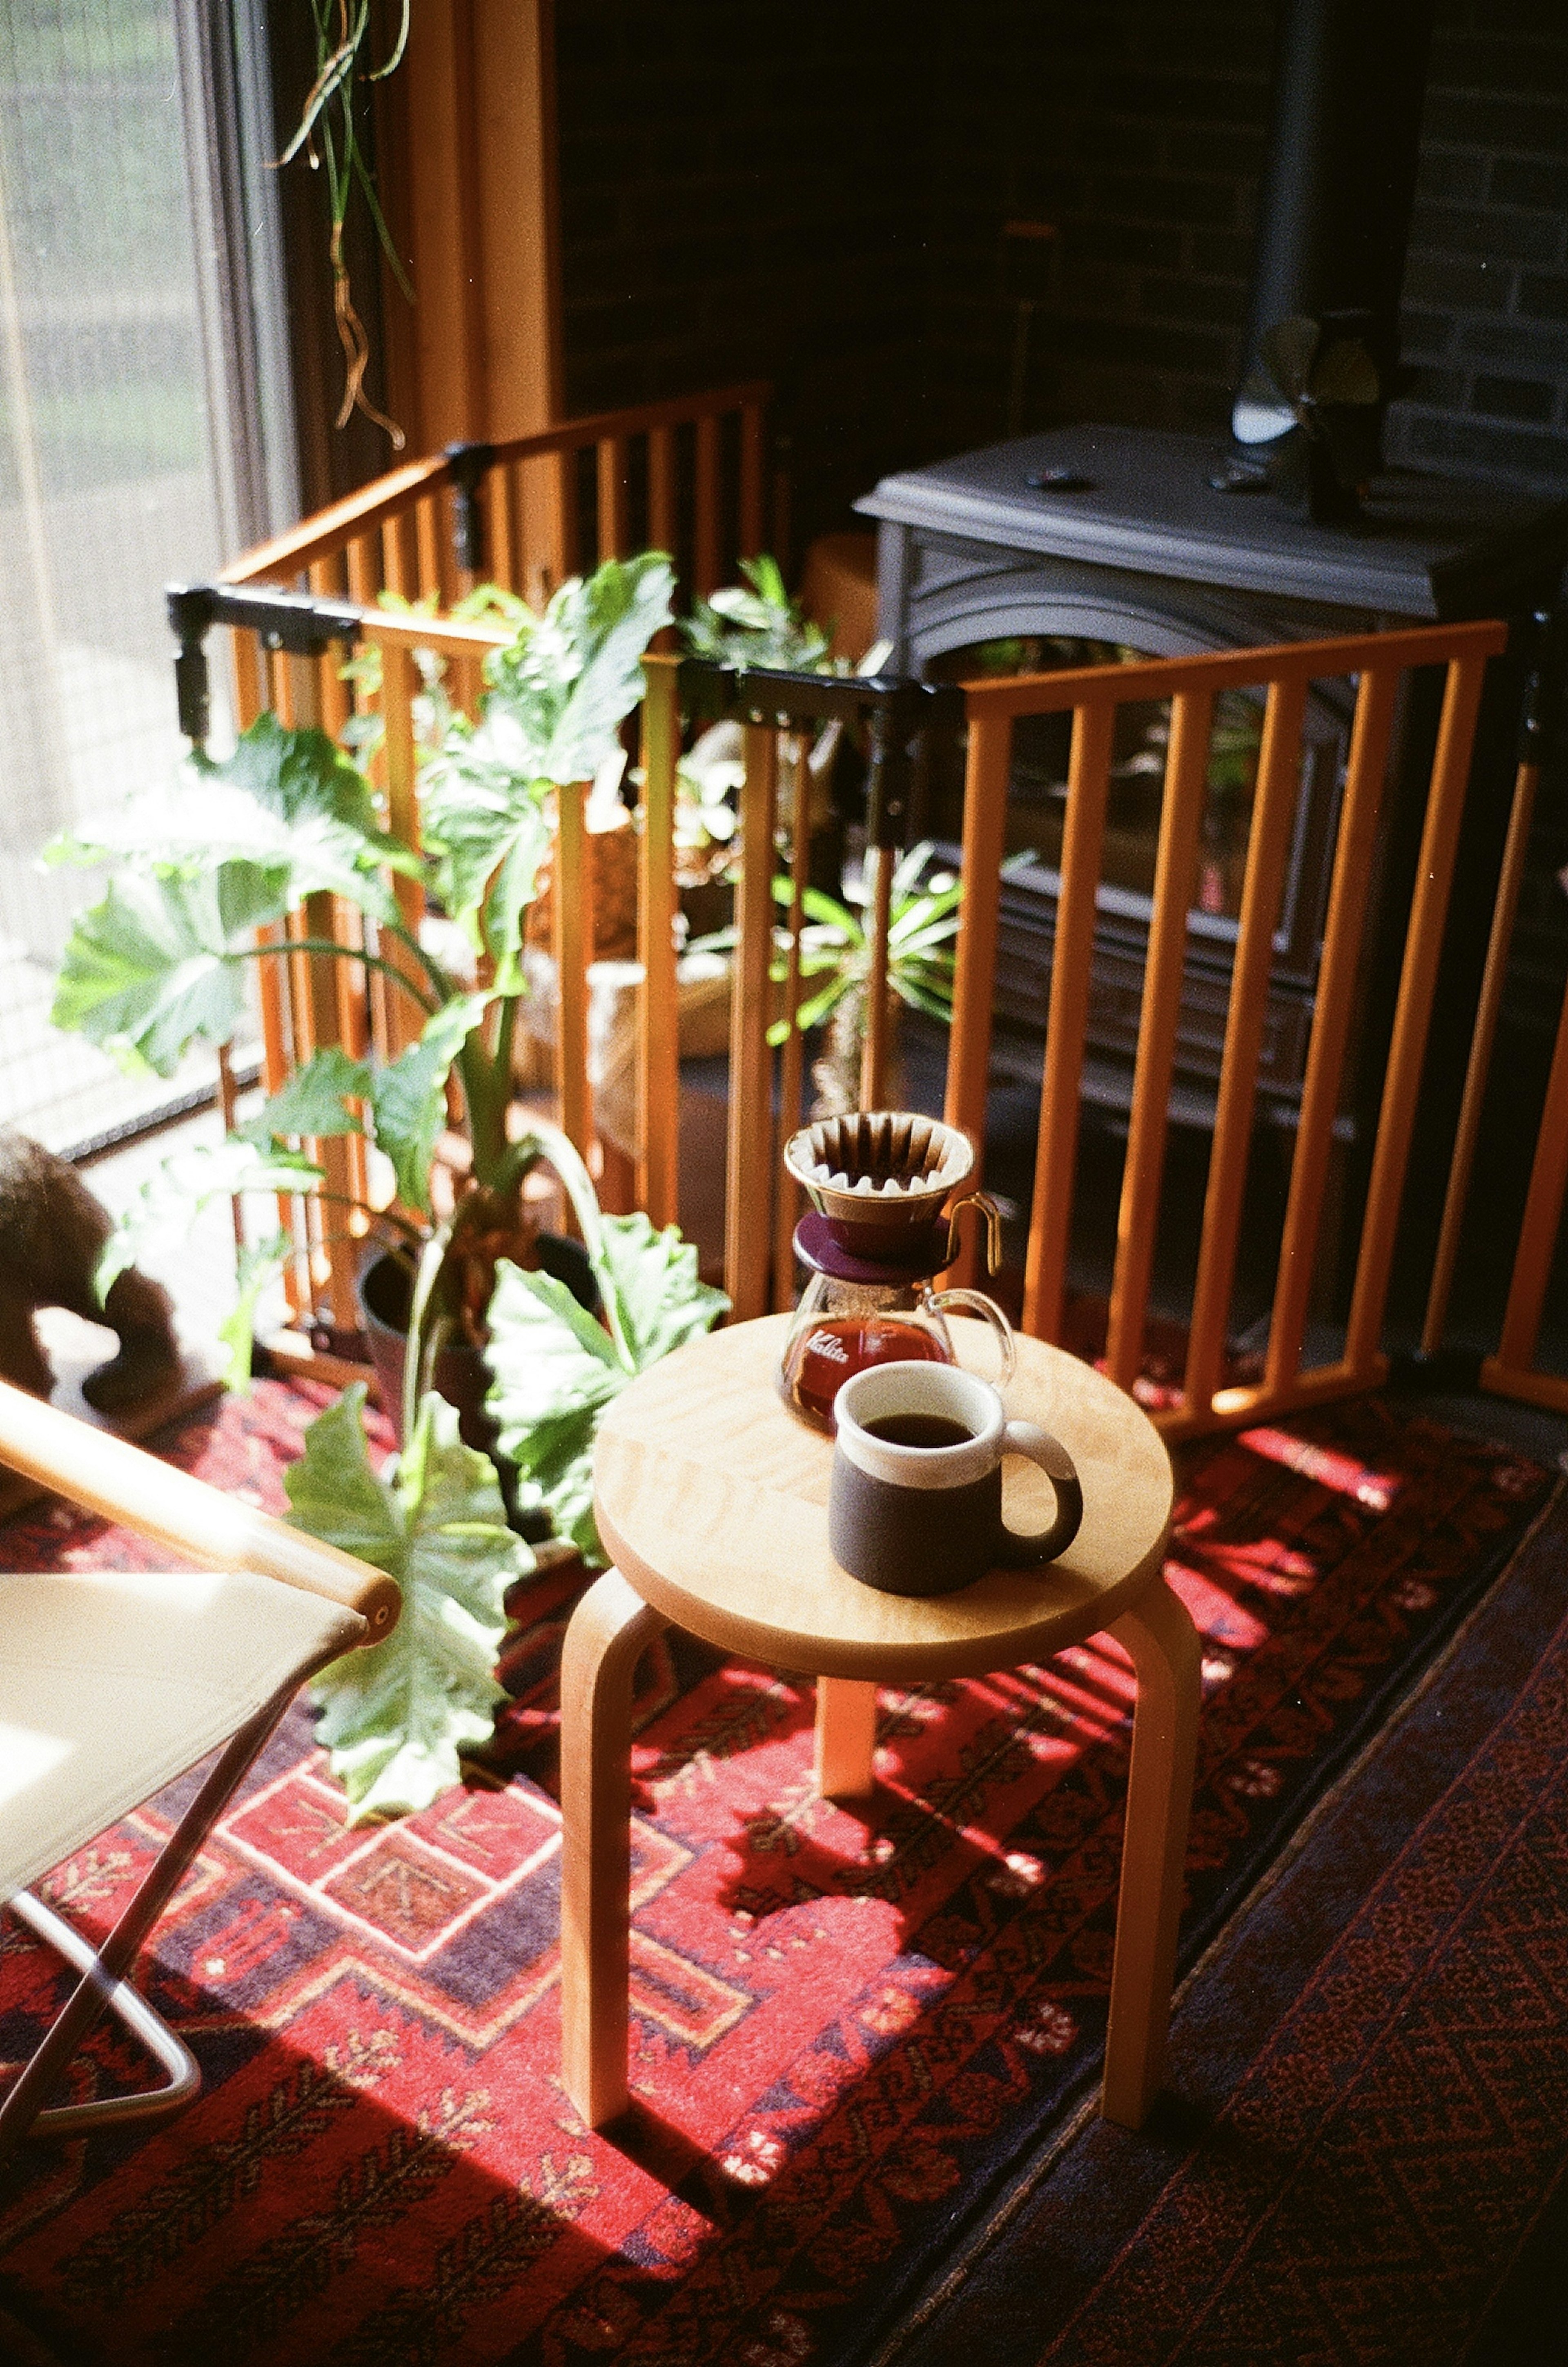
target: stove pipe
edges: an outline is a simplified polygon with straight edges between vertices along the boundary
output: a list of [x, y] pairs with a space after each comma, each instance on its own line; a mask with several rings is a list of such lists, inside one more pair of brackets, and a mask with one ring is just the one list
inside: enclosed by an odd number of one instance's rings
[[1355, 324], [1377, 368], [1386, 402], [1398, 363], [1398, 309], [1418, 157], [1420, 123], [1435, 0], [1280, 0], [1276, 46], [1271, 130], [1253, 272], [1242, 384], [1258, 366], [1261, 338], [1273, 324], [1290, 316], [1366, 315]]

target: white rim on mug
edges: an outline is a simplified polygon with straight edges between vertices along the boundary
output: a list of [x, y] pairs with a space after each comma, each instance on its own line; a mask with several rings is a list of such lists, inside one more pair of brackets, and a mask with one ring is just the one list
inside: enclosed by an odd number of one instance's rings
[[[869, 1366], [841, 1384], [833, 1400], [838, 1446], [851, 1463], [871, 1478], [897, 1487], [939, 1490], [970, 1485], [985, 1478], [1001, 1461], [1005, 1413], [1000, 1397], [991, 1384], [959, 1367], [911, 1361]], [[943, 1417], [962, 1423], [971, 1435], [948, 1446], [907, 1446], [869, 1434], [867, 1423], [903, 1414]]]

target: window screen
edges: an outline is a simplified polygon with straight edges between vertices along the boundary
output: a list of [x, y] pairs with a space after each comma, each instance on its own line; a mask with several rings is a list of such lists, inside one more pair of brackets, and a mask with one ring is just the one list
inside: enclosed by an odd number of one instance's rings
[[210, 572], [240, 546], [252, 521], [235, 514], [233, 425], [215, 397], [213, 284], [229, 285], [213, 247], [210, 125], [192, 121], [191, 74], [182, 64], [175, 0], [6, 0], [0, 6], [0, 687], [6, 752], [0, 784], [0, 1116], [65, 1150], [120, 1125], [171, 1092], [153, 1079], [129, 1080], [78, 1038], [55, 1036], [46, 1025], [54, 971], [73, 910], [102, 890], [83, 872], [39, 872], [38, 851], [55, 832], [164, 776], [180, 756], [162, 586]]

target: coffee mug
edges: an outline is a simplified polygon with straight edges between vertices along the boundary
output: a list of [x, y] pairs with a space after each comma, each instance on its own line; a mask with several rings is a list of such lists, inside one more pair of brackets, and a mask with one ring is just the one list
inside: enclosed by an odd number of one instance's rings
[[[1082, 1516], [1082, 1491], [1072, 1459], [1059, 1441], [1032, 1422], [1010, 1420], [995, 1387], [958, 1367], [910, 1361], [867, 1367], [842, 1383], [834, 1403], [837, 1434], [829, 1492], [829, 1543], [834, 1557], [848, 1573], [879, 1591], [908, 1596], [937, 1596], [970, 1584], [993, 1567], [1033, 1568], [1059, 1557], [1077, 1534]], [[1008, 1453], [1022, 1454], [1046, 1472], [1056, 1494], [1056, 1519], [1038, 1535], [1021, 1535], [1007, 1528], [1002, 1518], [1001, 1461]]]

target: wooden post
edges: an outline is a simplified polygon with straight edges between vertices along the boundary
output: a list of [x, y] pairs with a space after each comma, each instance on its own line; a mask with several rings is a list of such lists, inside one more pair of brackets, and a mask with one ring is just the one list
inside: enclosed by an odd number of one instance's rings
[[1140, 1365], [1163, 1175], [1169, 1094], [1180, 1014], [1188, 915], [1193, 894], [1206, 793], [1213, 708], [1213, 696], [1200, 691], [1173, 697], [1150, 929], [1106, 1350], [1107, 1370], [1117, 1385], [1130, 1389]]
[[1383, 792], [1399, 680], [1398, 668], [1372, 663], [1361, 673], [1343, 799], [1269, 1342], [1264, 1387], [1270, 1396], [1287, 1391], [1296, 1378], [1306, 1319], [1344, 1059], [1352, 1013], [1378, 819]]
[[597, 446], [598, 556], [601, 561], [610, 558], [621, 559], [626, 555], [629, 535], [627, 500], [626, 447], [622, 438], [604, 438]]
[[[352, 1210], [345, 1205], [357, 1197], [354, 1167], [346, 1137], [326, 1137], [313, 1144], [314, 1154], [323, 1170], [328, 1200], [322, 1211], [321, 1230], [329, 1308], [334, 1327], [348, 1333], [358, 1328], [352, 1249], [348, 1245]], [[312, 953], [303, 957], [312, 1050], [341, 1044], [343, 1034], [339, 1000], [341, 958]], [[299, 725], [319, 724], [320, 670], [316, 660], [298, 658], [288, 661], [295, 720]], [[335, 896], [321, 890], [307, 898], [304, 908], [304, 932], [310, 938], [343, 943]], [[329, 1247], [324, 1236], [335, 1232], [339, 1239]]]
[[592, 948], [592, 919], [584, 813], [588, 784], [577, 783], [558, 788], [558, 821], [553, 873], [552, 931], [558, 990], [557, 1079], [560, 1126], [586, 1160], [592, 1134], [592, 1099], [587, 1063], [587, 969]]
[[726, 1282], [735, 1321], [746, 1320], [768, 1312], [772, 1236], [772, 1055], [765, 1039], [769, 1017], [773, 923], [772, 889], [777, 736], [771, 724], [748, 723], [744, 728], [745, 769], [740, 818], [742, 873], [736, 893], [737, 942], [732, 995], [726, 1216]]
[[717, 415], [708, 414], [699, 417], [695, 424], [694, 535], [694, 587], [699, 595], [706, 597], [720, 583], [720, 424]]
[[1299, 793], [1302, 732], [1306, 686], [1304, 676], [1277, 678], [1269, 686], [1248, 844], [1193, 1301], [1183, 1399], [1189, 1411], [1205, 1414], [1222, 1378], [1255, 1110], [1258, 1064], [1267, 1019], [1273, 946]]
[[675, 914], [673, 824], [679, 730], [677, 663], [652, 657], [645, 662], [646, 688], [642, 712], [643, 818], [637, 948], [644, 977], [638, 999], [639, 1204], [659, 1229], [679, 1221], [679, 993], [673, 934]]
[[800, 1121], [804, 1044], [795, 1022], [802, 997], [801, 962], [804, 919], [803, 898], [808, 878], [810, 849], [809, 735], [803, 731], [791, 735], [794, 791], [789, 935], [783, 1015], [788, 1027], [780, 1059], [780, 1105], [773, 1174], [775, 1198], [773, 1274], [774, 1312], [787, 1311], [795, 1303], [795, 1263], [793, 1241], [799, 1204], [799, 1188], [784, 1169], [783, 1153]]
[[1421, 1343], [1421, 1353], [1430, 1358], [1439, 1352], [1448, 1311], [1506, 973], [1508, 956], [1522, 884], [1539, 777], [1539, 764], [1523, 761], [1517, 768], [1509, 825], [1494, 911], [1433, 1273], [1429, 1287]]
[[866, 987], [865, 1031], [860, 1084], [860, 1104], [863, 1110], [877, 1110], [886, 1107], [888, 1054], [891, 1015], [888, 986], [891, 886], [896, 856], [891, 848], [869, 847], [864, 856], [870, 960]]
[[[412, 704], [420, 682], [412, 650], [401, 642], [382, 640], [382, 700], [389, 825], [392, 833], [417, 850], [420, 844]], [[386, 996], [387, 1057], [392, 1059], [420, 1036], [423, 1022], [412, 996], [394, 989]], [[420, 882], [399, 874], [394, 877], [393, 892], [404, 929], [417, 941], [425, 904]], [[417, 983], [423, 975], [413, 956], [393, 939], [383, 949], [389, 963]]]
[[[974, 1184], [981, 1183], [998, 927], [999, 871], [1005, 840], [1006, 809], [1011, 754], [1011, 721], [1008, 716], [990, 713], [970, 700], [961, 865], [963, 889], [955, 958], [954, 991], [944, 1108], [944, 1122], [967, 1136], [975, 1150]], [[947, 1280], [970, 1286], [976, 1280], [975, 1236], [972, 1230]]]
[[1484, 674], [1484, 659], [1475, 658], [1450, 663], [1376, 1138], [1344, 1353], [1345, 1364], [1372, 1384], [1395, 1240], [1469, 774], [1470, 761]]
[[1036, 1338], [1055, 1339], [1061, 1328], [1078, 1130], [1080, 1084], [1115, 708], [1111, 697], [1075, 708], [1066, 826], [1055, 931], [1032, 1216], [1026, 1263], [1023, 1328]]

